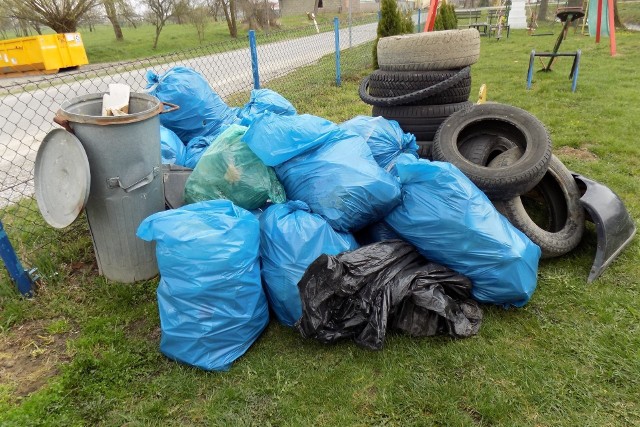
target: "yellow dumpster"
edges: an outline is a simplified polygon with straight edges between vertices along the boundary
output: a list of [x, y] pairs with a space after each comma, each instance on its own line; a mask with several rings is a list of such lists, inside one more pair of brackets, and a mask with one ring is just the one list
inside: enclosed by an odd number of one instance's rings
[[56, 73], [59, 69], [88, 64], [88, 61], [80, 33], [65, 33], [61, 34], [42, 35], [10, 39], [0, 41], [0, 74], [17, 74]]

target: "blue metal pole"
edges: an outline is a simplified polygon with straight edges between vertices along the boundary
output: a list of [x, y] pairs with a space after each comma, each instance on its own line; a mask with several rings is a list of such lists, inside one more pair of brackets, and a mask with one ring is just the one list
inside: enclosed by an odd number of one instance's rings
[[418, 23], [417, 32], [421, 32], [421, 27], [422, 29], [421, 22], [421, 9], [418, 9]]
[[532, 50], [530, 57], [529, 66], [527, 74], [527, 89], [528, 91], [531, 87], [532, 83], [533, 72], [535, 57], [535, 50]]
[[581, 54], [581, 50], [579, 48], [576, 53], [576, 56], [574, 61], [575, 63], [573, 71], [572, 90], [572, 92], [575, 92], [577, 87], [577, 82], [578, 78], [579, 68]]
[[335, 45], [336, 71], [336, 84], [338, 87], [341, 86], [341, 75], [340, 52], [339, 29], [339, 21], [338, 17], [334, 17], [334, 23]]
[[9, 240], [1, 221], [0, 222], [0, 255], [10, 276], [16, 285], [21, 294], [28, 297], [32, 297], [32, 283], [30, 278], [22, 266]]
[[257, 47], [255, 35], [255, 31], [250, 29], [249, 34], [249, 41], [251, 57], [251, 62], [253, 75], [254, 85], [254, 89], [260, 89], [259, 72], [258, 66]]

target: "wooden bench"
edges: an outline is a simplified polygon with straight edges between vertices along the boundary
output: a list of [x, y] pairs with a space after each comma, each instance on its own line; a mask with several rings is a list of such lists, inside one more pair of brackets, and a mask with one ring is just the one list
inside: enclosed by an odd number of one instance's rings
[[467, 28], [474, 26], [472, 25], [478, 24], [478, 21], [481, 17], [482, 11], [475, 9], [462, 9], [460, 10], [455, 10], [455, 14], [458, 22], [458, 27]]

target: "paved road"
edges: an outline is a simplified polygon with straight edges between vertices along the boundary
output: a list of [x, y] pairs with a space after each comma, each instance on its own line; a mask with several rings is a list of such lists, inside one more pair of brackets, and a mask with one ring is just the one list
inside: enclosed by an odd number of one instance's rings
[[[52, 120], [55, 112], [64, 101], [85, 94], [107, 92], [109, 83], [126, 83], [136, 92], [142, 92], [146, 86], [145, 69], [116, 72], [117, 68], [111, 67], [110, 74], [78, 81], [66, 82], [59, 76], [39, 81], [31, 79], [36, 88], [22, 93], [24, 86], [14, 86], [9, 90], [10, 94], [0, 99], [0, 208], [33, 193], [33, 167], [38, 146], [46, 134], [54, 127]], [[315, 63], [322, 57], [335, 51], [334, 32], [326, 32], [296, 39], [277, 42], [258, 46], [258, 59], [261, 83], [283, 76], [302, 66]], [[212, 86], [221, 96], [226, 97], [234, 93], [251, 89], [253, 85], [249, 48], [154, 66], [155, 73], [162, 73], [176, 65], [186, 65], [195, 69], [205, 76]], [[350, 34], [349, 29], [340, 30], [340, 50], [348, 48], [350, 37], [352, 47], [375, 39], [377, 22], [353, 27]], [[52, 87], [45, 87], [45, 81], [64, 82]]]

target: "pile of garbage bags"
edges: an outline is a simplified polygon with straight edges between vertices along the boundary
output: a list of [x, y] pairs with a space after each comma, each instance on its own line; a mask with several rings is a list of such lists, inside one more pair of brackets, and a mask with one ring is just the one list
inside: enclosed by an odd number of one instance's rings
[[367, 348], [382, 349], [388, 329], [416, 336], [446, 335], [457, 339], [477, 334], [482, 320], [481, 303], [521, 307], [529, 301], [535, 289], [540, 249], [497, 212], [487, 197], [452, 164], [418, 159], [415, 137], [402, 131], [397, 123], [380, 117], [359, 116], [341, 124], [308, 114], [300, 115], [286, 99], [269, 89], [253, 90], [249, 102], [242, 108], [229, 108], [195, 71], [178, 66], [161, 77], [149, 72], [149, 90], [161, 100], [180, 105], [183, 117], [163, 120], [162, 161], [194, 165], [185, 187], [185, 206], [149, 216], [138, 228], [139, 238], [155, 241], [161, 280], [157, 291], [162, 333], [160, 350], [171, 359], [209, 370], [225, 370], [252, 345], [269, 322], [270, 311], [281, 324], [295, 328], [301, 335], [326, 343], [348, 338]]

